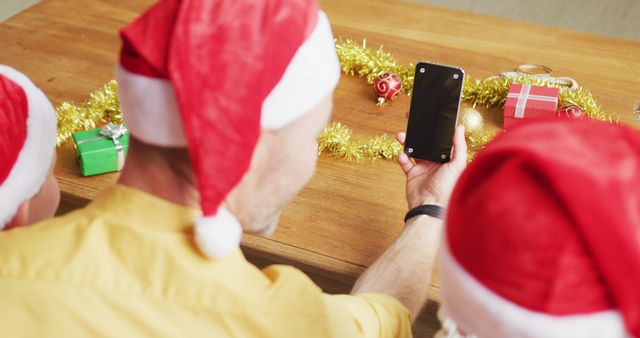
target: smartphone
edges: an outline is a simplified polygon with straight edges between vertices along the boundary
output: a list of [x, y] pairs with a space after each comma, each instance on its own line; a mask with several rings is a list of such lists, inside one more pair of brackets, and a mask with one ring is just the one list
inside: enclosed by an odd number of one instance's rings
[[404, 150], [406, 154], [412, 157], [440, 163], [449, 162], [452, 154], [453, 140], [461, 98], [464, 79], [464, 71], [460, 68], [424, 62], [419, 62], [416, 67]]

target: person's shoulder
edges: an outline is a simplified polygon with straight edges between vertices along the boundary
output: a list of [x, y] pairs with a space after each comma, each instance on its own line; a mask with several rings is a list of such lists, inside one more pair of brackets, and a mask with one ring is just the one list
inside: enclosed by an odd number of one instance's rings
[[0, 231], [0, 243], [8, 242], [12, 240], [15, 242], [17, 238], [40, 236], [40, 234], [46, 234], [50, 236], [52, 232], [56, 232], [65, 231], [66, 228], [76, 228], [88, 223], [91, 217], [88, 208], [79, 208], [66, 214], [46, 219], [33, 224], [12, 229], [7, 231]]
[[[271, 295], [283, 299], [290, 299], [298, 304], [321, 304], [323, 295], [322, 289], [308, 276], [302, 271], [292, 266], [286, 265], [272, 265], [262, 269], [262, 273], [269, 281], [270, 285], [269, 287]], [[307, 305], [307, 310], [316, 311], [310, 309], [316, 307]]]
[[0, 232], [0, 263], [2, 275], [16, 275], [28, 269], [33, 271], [41, 265], [43, 269], [48, 270], [58, 265], [64, 265], [64, 261], [71, 250], [77, 250], [77, 239], [83, 237], [87, 225], [91, 219], [80, 209], [65, 215], [48, 219], [29, 226], [13, 229], [9, 231]]
[[321, 291], [319, 287], [303, 272], [299, 269], [289, 265], [275, 264], [277, 265], [271, 265], [263, 269], [262, 268], [262, 273], [273, 283], [284, 283], [298, 285], [298, 286], [312, 289], [316, 291]]
[[40, 233], [46, 233], [60, 228], [60, 226], [72, 226], [79, 223], [83, 218], [84, 220], [82, 209], [78, 209], [67, 214], [46, 219], [33, 224], [12, 229], [7, 231], [0, 231], [0, 242], [7, 242], [11, 239], [26, 237], [31, 236], [36, 236]]

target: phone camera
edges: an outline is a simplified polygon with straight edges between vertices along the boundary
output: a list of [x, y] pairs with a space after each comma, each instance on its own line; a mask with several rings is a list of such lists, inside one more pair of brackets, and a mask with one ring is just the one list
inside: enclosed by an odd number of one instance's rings
[[454, 79], [458, 79], [459, 78], [459, 74], [454, 74], [453, 77]]
[[441, 156], [441, 160], [442, 158], [443, 160], [447, 158], [447, 155], [446, 154], [442, 154]]
[[410, 154], [413, 153], [413, 148], [407, 148], [407, 152]]
[[425, 73], [426, 69], [424, 68], [420, 68], [419, 72], [420, 70], [420, 73]]

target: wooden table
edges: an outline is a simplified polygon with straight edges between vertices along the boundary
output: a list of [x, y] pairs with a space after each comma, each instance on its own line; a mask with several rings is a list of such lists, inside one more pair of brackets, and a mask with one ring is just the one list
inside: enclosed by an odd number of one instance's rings
[[[321, 4], [332, 22], [335, 35], [360, 40], [365, 37], [369, 46], [383, 45], [403, 62], [426, 60], [460, 66], [474, 78], [484, 78], [526, 63], [542, 64], [552, 68], [559, 75], [571, 76], [593, 92], [605, 109], [623, 114], [623, 121], [640, 126], [632, 117], [633, 106], [640, 98], [640, 43], [592, 35], [411, 3], [368, 0], [322, 0]], [[306, 270], [327, 292], [347, 292], [355, 278], [387, 248], [402, 228], [402, 218], [406, 210], [403, 175], [394, 163], [380, 160], [373, 163], [348, 163], [323, 154], [320, 159], [316, 176], [284, 213], [279, 229], [271, 239], [247, 235], [243, 243], [247, 255], [259, 265], [285, 261]], [[0, 24], [0, 63], [9, 64], [24, 72], [45, 91], [56, 105], [65, 100], [84, 101], [89, 93], [112, 78], [120, 44], [116, 30], [133, 19], [153, 1], [44, 0], [39, 4]], [[334, 120], [343, 122], [352, 127], [356, 136], [392, 134], [405, 128], [409, 99], [405, 96], [383, 107], [376, 106], [372, 88], [362, 79], [344, 76], [335, 94]], [[60, 183], [63, 195], [60, 213], [82, 206], [91, 200], [116, 179], [116, 173], [86, 178], [80, 176], [71, 146], [67, 144], [60, 149], [55, 173]], [[415, 328], [416, 336], [429, 336], [437, 325], [434, 316], [435, 307], [431, 306]], [[490, 124], [500, 123], [499, 112], [487, 112], [486, 117]], [[437, 279], [430, 292], [431, 300], [439, 300]]]

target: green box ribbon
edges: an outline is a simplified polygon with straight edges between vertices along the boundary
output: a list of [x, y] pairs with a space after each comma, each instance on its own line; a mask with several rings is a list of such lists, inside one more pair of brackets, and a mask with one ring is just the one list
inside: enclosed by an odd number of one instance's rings
[[72, 136], [76, 150], [78, 154], [78, 159], [81, 170], [83, 176], [88, 176], [105, 173], [119, 171], [123, 168], [129, 143], [129, 134], [127, 129], [122, 125], [109, 123], [101, 128], [74, 133]]

